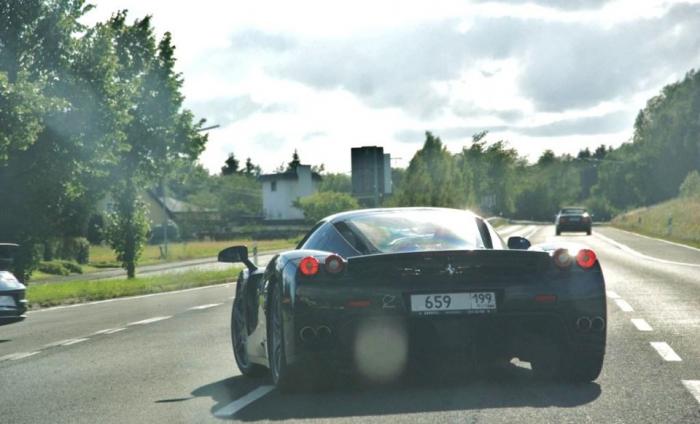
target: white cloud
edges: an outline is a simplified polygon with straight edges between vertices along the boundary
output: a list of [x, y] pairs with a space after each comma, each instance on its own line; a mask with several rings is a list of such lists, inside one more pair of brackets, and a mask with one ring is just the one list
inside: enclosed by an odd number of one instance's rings
[[529, 0], [479, 1], [447, 0], [400, 2], [257, 1], [253, 2], [138, 0], [96, 0], [97, 8], [84, 19], [87, 24], [106, 19], [117, 9], [129, 9], [131, 19], [152, 13], [157, 32], [171, 31], [177, 48], [178, 68], [184, 74], [186, 103], [197, 115], [223, 126], [210, 132], [210, 141], [200, 161], [216, 173], [231, 150], [241, 159], [250, 157], [267, 171], [288, 160], [296, 147], [305, 163], [324, 164], [328, 170], [349, 172], [351, 147], [377, 144], [401, 159], [394, 164], [405, 165], [422, 142], [423, 130], [434, 130], [454, 152], [469, 142], [471, 133], [491, 128], [490, 139], [503, 138], [524, 154], [537, 157], [543, 149], [572, 153], [601, 144], [618, 145], [631, 137], [631, 117], [664, 85], [680, 78], [690, 68], [700, 63], [700, 9], [697, 2], [618, 0]]

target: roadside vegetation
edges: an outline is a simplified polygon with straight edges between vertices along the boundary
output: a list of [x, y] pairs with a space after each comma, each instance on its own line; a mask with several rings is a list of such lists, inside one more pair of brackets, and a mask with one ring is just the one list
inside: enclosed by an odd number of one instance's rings
[[27, 298], [31, 307], [35, 308], [77, 303], [162, 292], [226, 283], [235, 281], [241, 268], [235, 267], [227, 270], [207, 271], [191, 271], [130, 279], [115, 279], [91, 281], [71, 281], [56, 283], [37, 283], [29, 285], [27, 289]]
[[615, 227], [645, 235], [661, 238], [694, 246], [700, 248], [700, 174], [696, 171], [691, 173], [681, 187], [681, 196], [677, 198], [648, 207], [636, 209], [617, 216], [611, 223]]

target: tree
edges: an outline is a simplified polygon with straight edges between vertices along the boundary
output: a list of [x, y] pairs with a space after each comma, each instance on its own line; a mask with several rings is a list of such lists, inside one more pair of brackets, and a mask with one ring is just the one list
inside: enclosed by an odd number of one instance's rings
[[300, 208], [304, 213], [304, 215], [307, 220], [315, 222], [325, 217], [336, 213], [359, 208], [359, 205], [356, 199], [347, 193], [327, 192], [319, 192], [310, 196], [304, 197], [295, 201], [294, 206]]
[[234, 153], [229, 153], [229, 155], [225, 162], [225, 166], [221, 168], [221, 175], [232, 175], [239, 172], [239, 161], [235, 157]]
[[135, 268], [142, 245], [146, 241], [143, 236], [142, 209], [138, 194], [141, 188], [153, 185], [164, 178], [168, 170], [184, 158], [192, 160], [201, 153], [207, 137], [198, 133], [204, 121], [194, 122], [192, 113], [182, 109], [182, 76], [174, 71], [175, 62], [174, 49], [170, 33], [166, 32], [157, 45], [150, 17], [135, 20], [131, 26], [126, 23], [126, 11], [115, 14], [107, 24], [113, 32], [118, 62], [119, 78], [129, 90], [129, 122], [125, 129], [125, 137], [119, 148], [121, 153], [112, 169], [113, 187], [112, 194], [120, 216], [113, 220], [107, 239], [122, 259], [128, 278], [135, 278]]
[[333, 192], [352, 193], [352, 184], [350, 176], [342, 173], [328, 173], [324, 174], [319, 186], [319, 191], [323, 192], [328, 191]]
[[245, 167], [242, 172], [247, 176], [252, 177], [256, 177], [260, 175], [261, 171], [261, 170], [260, 166], [254, 164], [251, 159], [249, 156], [246, 160]]
[[682, 184], [681, 184], [679, 192], [682, 197], [691, 198], [695, 198], [700, 199], [700, 173], [696, 170], [689, 173]]
[[300, 159], [297, 150], [295, 149], [293, 154], [292, 161], [290, 161], [287, 165], [287, 171], [292, 171], [296, 170], [297, 166], [301, 164]]

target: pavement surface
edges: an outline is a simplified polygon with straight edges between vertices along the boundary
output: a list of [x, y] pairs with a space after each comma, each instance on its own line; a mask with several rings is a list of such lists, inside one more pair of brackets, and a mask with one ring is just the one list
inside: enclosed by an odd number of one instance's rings
[[35, 311], [22, 323], [0, 327], [0, 421], [4, 423], [178, 423], [236, 421], [275, 421], [351, 423], [425, 422], [504, 423], [700, 423], [700, 251], [603, 227], [596, 227], [592, 236], [566, 233], [557, 238], [551, 225], [518, 224], [498, 228], [504, 238], [513, 235], [525, 236], [534, 242], [562, 240], [584, 243], [596, 251], [603, 267], [607, 283], [609, 320], [607, 353], [603, 372], [596, 382], [579, 385], [536, 382], [524, 364], [517, 364], [496, 376], [479, 378], [440, 376], [375, 387], [341, 383], [331, 390], [314, 393], [285, 394], [273, 389], [267, 379], [242, 378], [235, 365], [230, 346], [229, 323], [234, 284]]

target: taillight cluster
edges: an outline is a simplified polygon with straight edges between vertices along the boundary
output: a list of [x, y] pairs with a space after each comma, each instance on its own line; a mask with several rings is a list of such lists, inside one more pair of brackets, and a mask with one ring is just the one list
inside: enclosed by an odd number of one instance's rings
[[[341, 273], [344, 271], [346, 264], [345, 260], [340, 256], [336, 254], [332, 254], [325, 258], [324, 265], [325, 272], [332, 275], [336, 275]], [[320, 263], [314, 256], [309, 256], [302, 259], [299, 264], [299, 270], [302, 275], [307, 276], [313, 276], [319, 273], [320, 267]]]
[[590, 269], [597, 263], [597, 257], [595, 252], [589, 249], [581, 249], [574, 258], [569, 252], [568, 249], [561, 248], [554, 251], [552, 257], [556, 266], [562, 269], [570, 267], [575, 260], [578, 265], [579, 266], [584, 269]]

